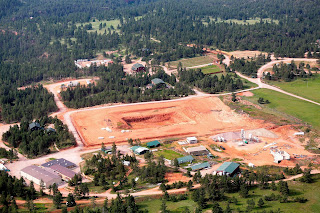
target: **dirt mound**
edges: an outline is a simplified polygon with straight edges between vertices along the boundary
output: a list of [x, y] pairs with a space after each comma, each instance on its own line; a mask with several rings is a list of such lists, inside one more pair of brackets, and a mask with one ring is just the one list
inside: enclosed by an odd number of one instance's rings
[[160, 122], [169, 121], [173, 118], [171, 117], [176, 113], [169, 113], [167, 114], [160, 114], [144, 116], [132, 117], [123, 117], [122, 119], [127, 123], [130, 125], [133, 123], [137, 123], [141, 122], [148, 123]]

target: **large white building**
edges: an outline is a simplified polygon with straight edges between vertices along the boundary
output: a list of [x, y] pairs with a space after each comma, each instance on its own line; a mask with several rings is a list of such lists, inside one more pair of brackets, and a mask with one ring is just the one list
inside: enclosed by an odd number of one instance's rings
[[29, 181], [33, 181], [35, 184], [40, 185], [41, 183], [41, 179], [43, 182], [45, 187], [47, 188], [51, 185], [55, 183], [59, 185], [62, 181], [61, 177], [52, 170], [53, 169], [47, 168], [43, 168], [33, 165], [26, 167], [20, 171], [20, 175], [25, 178], [29, 180]]

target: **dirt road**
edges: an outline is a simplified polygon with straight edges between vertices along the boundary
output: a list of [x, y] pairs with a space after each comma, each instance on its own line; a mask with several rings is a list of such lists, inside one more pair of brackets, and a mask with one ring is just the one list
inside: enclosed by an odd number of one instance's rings
[[292, 60], [297, 61], [306, 61], [313, 62], [317, 60], [317, 59], [297, 58], [288, 58], [284, 59], [275, 61], [272, 61], [264, 65], [258, 70], [257, 74], [258, 78], [251, 78], [244, 75], [238, 72], [236, 72], [239, 76], [252, 82], [258, 85], [260, 89], [261, 88], [264, 88], [276, 91], [293, 97], [312, 103], [320, 106], [320, 103], [307, 99], [302, 97], [285, 91], [273, 86], [267, 84], [262, 82], [261, 79], [265, 70], [271, 67], [275, 64], [283, 62], [284, 63], [291, 62]]

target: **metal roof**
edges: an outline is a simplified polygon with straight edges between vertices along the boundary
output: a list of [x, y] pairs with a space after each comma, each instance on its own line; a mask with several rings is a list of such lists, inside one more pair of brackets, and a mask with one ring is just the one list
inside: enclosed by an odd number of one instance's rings
[[205, 163], [197, 164], [196, 164], [190, 167], [192, 170], [197, 170], [206, 168], [210, 167], [210, 164], [207, 162], [203, 162]]
[[149, 142], [147, 144], [148, 147], [154, 146], [156, 146], [160, 145], [160, 142], [157, 140]]
[[132, 70], [134, 70], [141, 67], [145, 67], [141, 64], [137, 63], [132, 66]]
[[130, 148], [133, 152], [137, 151], [135, 150], [139, 148], [142, 146], [133, 146]]
[[67, 168], [57, 164], [55, 165], [53, 165], [48, 168], [50, 168], [56, 171], [62, 175], [63, 175], [71, 179], [72, 178], [77, 174], [73, 171]]
[[161, 84], [159, 83], [165, 84], [165, 83], [162, 79], [158, 78], [155, 78], [151, 80], [153, 84], [156, 84], [154, 85], [159, 84]]
[[203, 146], [199, 146], [197, 147], [190, 147], [185, 150], [188, 152], [188, 153], [198, 151], [207, 151], [207, 149]]
[[35, 127], [40, 128], [41, 127], [39, 123], [35, 122], [34, 122], [30, 124], [29, 125], [29, 129], [33, 129]]
[[138, 148], [133, 152], [138, 153], [140, 153], [144, 151], [149, 151], [149, 149], [144, 147], [140, 147]]
[[66, 167], [76, 167], [76, 164], [73, 163], [63, 158], [61, 158], [59, 159], [53, 160], [46, 163], [42, 164], [43, 167], [51, 167], [53, 165], [60, 165]]
[[186, 156], [178, 158], [177, 159], [179, 164], [186, 163], [187, 162], [191, 162], [195, 159], [190, 155]]
[[240, 165], [238, 163], [230, 162], [225, 162], [216, 170], [219, 171], [224, 171], [224, 172], [232, 174]]
[[61, 178], [56, 174], [55, 174], [53, 170], [46, 168], [46, 169], [38, 167], [39, 166], [32, 165], [30, 166], [26, 167], [20, 171], [23, 172], [39, 180], [41, 180], [45, 183], [49, 182], [54, 179]]

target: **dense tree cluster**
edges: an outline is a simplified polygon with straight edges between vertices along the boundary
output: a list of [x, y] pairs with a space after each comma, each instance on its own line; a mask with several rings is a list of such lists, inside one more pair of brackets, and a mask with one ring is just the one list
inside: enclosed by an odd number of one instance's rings
[[270, 55], [266, 56], [262, 54], [254, 58], [248, 60], [243, 58], [238, 59], [238, 58], [233, 59], [232, 63], [230, 65], [229, 69], [231, 69], [233, 71], [237, 71], [243, 74], [254, 77], [257, 77], [257, 72], [260, 67], [264, 64], [270, 61], [271, 61]]
[[0, 94], [1, 114], [2, 120], [8, 123], [11, 122], [16, 122], [22, 120], [31, 120], [34, 118], [38, 119], [43, 116], [48, 114], [49, 112], [53, 112], [57, 110], [57, 107], [54, 101], [53, 94], [50, 94], [46, 89], [41, 86], [43, 85], [36, 85], [38, 86], [29, 87], [25, 89], [18, 90], [13, 88], [9, 86], [3, 86], [0, 90]]
[[[129, 161], [132, 165], [136, 165], [137, 161], [135, 156], [124, 155], [123, 157], [120, 152], [121, 151], [117, 151], [115, 143], [112, 148], [112, 155], [103, 156], [100, 153], [87, 160], [85, 166], [85, 175], [93, 175], [93, 184], [96, 186], [102, 186], [105, 190], [111, 187], [115, 191], [123, 187], [128, 184], [130, 185], [126, 176], [127, 170], [122, 161]], [[116, 189], [113, 185], [113, 181], [120, 181], [119, 185]]]
[[37, 198], [37, 193], [34, 187], [33, 183], [32, 183], [27, 187], [23, 178], [18, 179], [15, 177], [9, 175], [4, 171], [0, 171], [0, 192], [1, 190], [0, 199], [0, 203], [2, 211], [3, 212], [18, 212], [17, 209], [18, 209], [15, 198], [18, 197], [29, 200], [32, 200]]
[[[0, 47], [0, 89], [1, 97], [6, 100], [12, 100], [12, 93], [21, 94], [15, 89], [20, 86], [53, 78], [57, 79], [87, 75], [94, 75], [96, 70], [92, 69], [78, 71], [73, 61], [80, 58], [92, 58], [104, 50], [120, 49], [129, 54], [140, 56], [145, 60], [153, 59], [157, 64], [178, 59], [184, 57], [191, 57], [203, 54], [203, 47], [208, 46], [225, 50], [246, 49], [274, 52], [276, 56], [284, 56], [303, 57], [305, 52], [309, 52], [308, 57], [318, 57], [319, 48], [314, 44], [319, 34], [318, 12], [319, 6], [315, 1], [265, 0], [250, 2], [243, 0], [190, 0], [184, 1], [172, 0], [146, 0], [142, 1], [114, 0], [80, 0], [76, 2], [64, 0], [50, 1], [46, 0], [12, 1], [0, 0]], [[108, 92], [95, 94], [93, 99], [86, 97], [76, 103], [69, 103], [73, 107], [90, 106], [102, 103], [120, 101], [133, 102], [137, 101], [165, 99], [173, 95], [184, 95], [190, 92], [185, 86], [177, 83], [174, 90], [163, 90], [161, 94], [157, 91], [150, 90], [142, 97], [135, 98], [139, 91], [124, 91], [126, 95], [119, 97], [113, 93]], [[12, 122], [27, 117], [37, 118], [36, 114], [20, 110], [27, 107], [14, 108], [2, 105], [4, 122]], [[92, 30], [92, 22], [100, 20], [120, 20], [117, 26], [107, 27], [101, 23], [99, 34]], [[258, 23], [252, 25], [222, 22], [223, 20], [236, 19], [245, 21], [252, 18], [259, 18]], [[47, 105], [41, 113], [47, 113], [52, 110], [51, 101], [44, 101]], [[250, 74], [256, 71], [256, 64], [248, 64]], [[21, 96], [28, 96], [33, 99], [32, 95], [26, 94]], [[271, 21], [263, 21], [268, 17]], [[8, 90], [13, 91], [9, 96]], [[14, 101], [9, 103], [14, 106]], [[13, 116], [18, 111], [19, 115]]]
[[135, 175], [139, 177], [142, 181], [153, 184], [162, 183], [165, 181], [165, 176], [167, 169], [165, 165], [164, 158], [161, 156], [156, 159], [155, 160], [152, 152], [144, 154], [147, 162], [147, 165], [142, 167], [134, 167], [133, 171]]
[[[35, 120], [40, 124], [40, 128], [32, 130], [28, 128], [30, 123], [25, 121], [21, 122], [20, 126], [16, 125], [12, 127], [6, 132], [3, 135], [3, 140], [9, 143], [9, 145], [15, 148], [19, 148], [21, 152], [29, 157], [34, 157], [40, 155], [47, 154], [51, 152], [50, 146], [56, 145], [59, 148], [63, 148], [71, 146], [75, 144], [75, 140], [73, 136], [69, 131], [67, 126], [62, 123], [62, 121], [57, 118], [48, 117], [44, 117], [39, 120]], [[54, 126], [54, 129], [47, 128], [50, 124]]]
[[237, 90], [239, 89], [243, 89], [243, 84], [242, 80], [235, 75], [235, 77], [233, 77], [229, 74], [225, 75], [221, 75], [220, 79], [215, 75], [206, 75], [202, 73], [200, 69], [194, 70], [193, 69], [189, 70], [183, 69], [182, 68], [178, 70], [178, 73], [180, 81], [185, 83], [191, 86], [199, 87], [202, 91], [214, 94], [215, 93], [226, 91], [232, 92]]
[[280, 79], [287, 82], [300, 78], [307, 78], [311, 76], [312, 76], [312, 74], [310, 70], [310, 65], [308, 64], [306, 65], [302, 62], [301, 62], [298, 67], [293, 60], [291, 63], [286, 64], [282, 62], [273, 66], [273, 73], [267, 73], [265, 76], [266, 79], [271, 80], [278, 80]]
[[[151, 75], [146, 73], [138, 73], [135, 75], [125, 75], [122, 65], [114, 64], [107, 67], [99, 67], [98, 69], [101, 74], [100, 79], [96, 85], [93, 84], [88, 86], [79, 86], [75, 88], [69, 88], [66, 90], [61, 92], [61, 96], [67, 106], [75, 108], [86, 107], [102, 104], [109, 103], [126, 102], [124, 103], [141, 102], [155, 100], [165, 100], [174, 97], [186, 96], [192, 92], [189, 87], [181, 83], [177, 83], [174, 75], [168, 75], [162, 70], [157, 71], [156, 73]], [[168, 84], [175, 87], [167, 88], [162, 88], [154, 87], [150, 89], [146, 89], [146, 86], [155, 78], [159, 78]]]
[[15, 150], [11, 149], [7, 151], [5, 148], [0, 148], [0, 158], [6, 158], [11, 160], [17, 158], [17, 152], [16, 154]]

